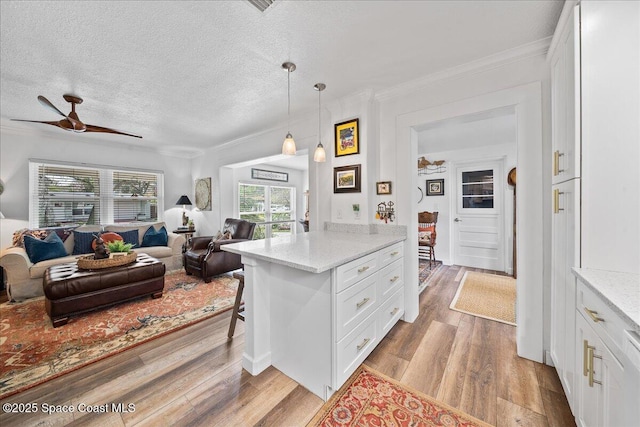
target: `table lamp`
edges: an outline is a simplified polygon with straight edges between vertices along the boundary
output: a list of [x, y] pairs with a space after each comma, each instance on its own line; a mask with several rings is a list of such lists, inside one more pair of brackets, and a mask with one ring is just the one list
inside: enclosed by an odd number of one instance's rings
[[183, 205], [182, 221], [182, 225], [186, 227], [188, 223], [188, 218], [185, 211], [186, 209], [186, 205], [187, 205], [191, 206], [192, 204], [190, 200], [187, 195], [182, 195], [176, 203], [176, 205]]

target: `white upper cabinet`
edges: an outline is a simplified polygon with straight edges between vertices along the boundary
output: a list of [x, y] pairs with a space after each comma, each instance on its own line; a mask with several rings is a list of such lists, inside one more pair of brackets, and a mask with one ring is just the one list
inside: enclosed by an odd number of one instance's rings
[[552, 183], [556, 184], [573, 178], [580, 177], [580, 39], [580, 11], [579, 6], [575, 6], [561, 31], [560, 36], [551, 57], [551, 76], [552, 128]]

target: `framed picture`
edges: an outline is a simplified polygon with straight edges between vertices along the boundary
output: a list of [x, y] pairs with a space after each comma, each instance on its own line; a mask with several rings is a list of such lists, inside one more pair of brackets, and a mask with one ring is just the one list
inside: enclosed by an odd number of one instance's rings
[[270, 180], [275, 181], [288, 182], [288, 173], [284, 172], [280, 172], [251, 168], [251, 175], [252, 179], [257, 179]]
[[350, 155], [359, 153], [359, 119], [358, 118], [351, 120], [340, 123], [335, 124], [335, 157]]
[[346, 193], [361, 192], [361, 164], [353, 165], [334, 168], [334, 193]]
[[426, 180], [426, 196], [444, 196], [444, 179], [436, 179], [434, 180]]
[[212, 211], [211, 202], [211, 177], [208, 178], [195, 179], [195, 203], [196, 207], [202, 211]]
[[391, 186], [391, 182], [377, 182], [376, 184], [377, 194], [380, 195], [387, 195], [392, 193]]

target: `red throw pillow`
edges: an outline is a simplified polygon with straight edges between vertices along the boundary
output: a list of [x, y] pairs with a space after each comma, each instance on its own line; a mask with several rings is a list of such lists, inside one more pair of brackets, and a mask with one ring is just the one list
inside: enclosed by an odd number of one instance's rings
[[[106, 232], [101, 235], [101, 236], [105, 244], [118, 240], [123, 241], [123, 238], [118, 234], [114, 232]], [[94, 238], [91, 245], [93, 250], [95, 251], [96, 245], [96, 241]]]

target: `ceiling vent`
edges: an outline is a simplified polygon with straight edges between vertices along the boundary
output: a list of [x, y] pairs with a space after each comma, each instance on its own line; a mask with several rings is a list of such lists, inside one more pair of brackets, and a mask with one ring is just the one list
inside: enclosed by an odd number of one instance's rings
[[265, 12], [269, 7], [273, 5], [273, 3], [277, 0], [247, 0], [250, 4], [257, 8], [260, 12]]

